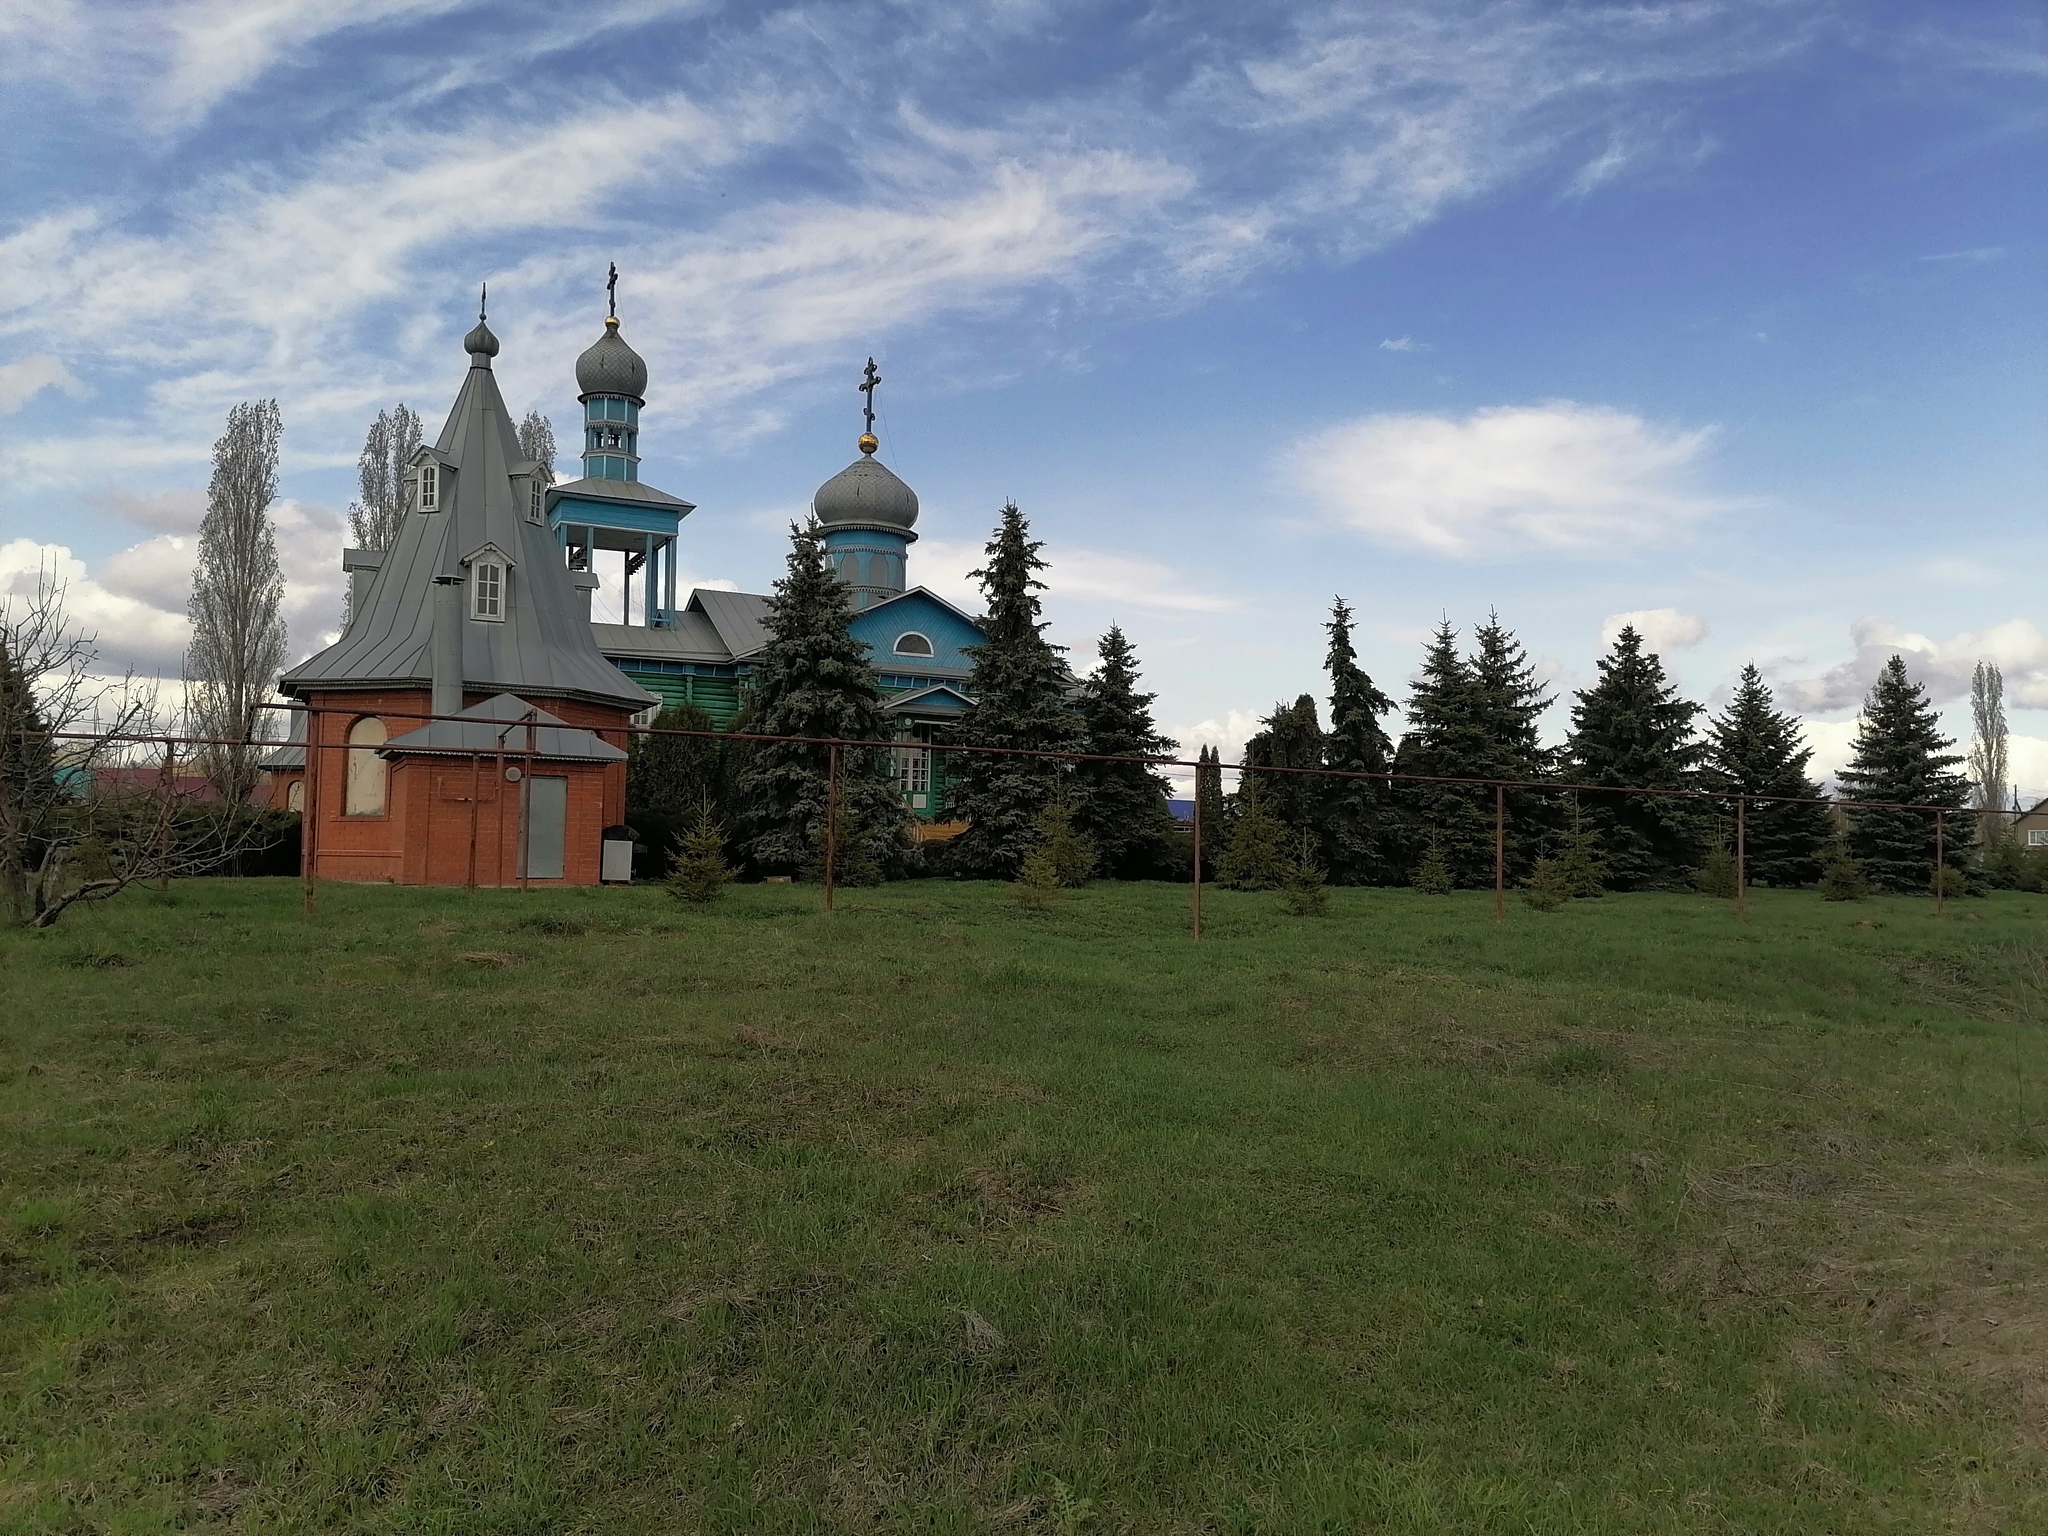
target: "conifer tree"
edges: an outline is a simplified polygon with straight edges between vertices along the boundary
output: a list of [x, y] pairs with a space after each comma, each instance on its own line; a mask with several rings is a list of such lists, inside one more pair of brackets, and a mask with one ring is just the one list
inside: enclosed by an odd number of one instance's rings
[[[1046, 641], [1037, 593], [1045, 587], [1035, 574], [1045, 567], [1022, 512], [1012, 502], [1003, 508], [999, 526], [986, 547], [987, 564], [972, 574], [980, 580], [988, 603], [984, 644], [969, 648], [974, 668], [967, 688], [975, 701], [953, 738], [962, 745], [1058, 751], [1078, 749], [1083, 725], [1064, 697], [1070, 680], [1056, 647]], [[970, 826], [950, 847], [959, 871], [985, 878], [1015, 879], [1032, 847], [1039, 817], [1072, 776], [1068, 764], [1054, 759], [963, 753], [955, 755], [951, 804]]]
[[[1396, 770], [1403, 774], [1458, 777], [1479, 776], [1475, 767], [1488, 761], [1491, 751], [1482, 716], [1479, 682], [1470, 665], [1458, 653], [1456, 632], [1445, 619], [1426, 648], [1421, 674], [1413, 684], [1406, 712], [1408, 726], [1396, 755]], [[1463, 886], [1491, 885], [1493, 876], [1493, 792], [1480, 786], [1424, 783], [1399, 785], [1399, 799], [1404, 811], [1404, 836], [1411, 871], [1433, 838], [1455, 882]]]
[[[1262, 723], [1264, 728], [1247, 741], [1243, 750], [1244, 764], [1316, 770], [1324, 765], [1325, 740], [1313, 697], [1303, 694], [1292, 705], [1278, 704]], [[1302, 834], [1320, 836], [1327, 781], [1303, 772], [1259, 775], [1258, 795], [1267, 813], [1277, 819], [1295, 839]]]
[[1216, 866], [1217, 883], [1243, 891], [1274, 890], [1284, 885], [1291, 867], [1287, 828], [1264, 806], [1267, 785], [1258, 774], [1242, 774], [1227, 844]]
[[1942, 807], [1950, 812], [1945, 842], [1948, 866], [1961, 869], [1971, 834], [1970, 817], [1958, 814], [1970, 804], [1972, 789], [1969, 778], [1951, 771], [1965, 760], [1949, 751], [1956, 743], [1941, 733], [1937, 714], [1920, 685], [1911, 681], [1901, 657], [1895, 653], [1880, 672], [1866, 700], [1850, 764], [1838, 776], [1851, 810], [1848, 847], [1871, 885], [1889, 891], [1927, 891], [1933, 883], [1937, 833], [1934, 816], [1915, 810], [1854, 809], [1855, 802], [1889, 802], [1910, 806]]
[[[1703, 750], [1693, 728], [1701, 707], [1680, 697], [1667, 679], [1658, 656], [1644, 648], [1642, 638], [1631, 625], [1622, 630], [1609, 654], [1598, 662], [1599, 678], [1593, 687], [1577, 692], [1567, 750], [1572, 778], [1587, 784], [1665, 788], [1696, 788]], [[1700, 813], [1684, 799], [1635, 795], [1606, 795], [1590, 798], [1583, 812], [1607, 859], [1607, 883], [1619, 890], [1670, 889], [1686, 886], [1705, 849]]]
[[[1073, 818], [1079, 831], [1093, 842], [1099, 872], [1116, 879], [1144, 878], [1158, 874], [1170, 861], [1174, 825], [1168, 801], [1171, 786], [1159, 772], [1141, 764], [1086, 762], [1075, 765], [1074, 776], [1078, 799]], [[1151, 710], [1156, 694], [1138, 692], [1139, 677], [1135, 652], [1119, 627], [1114, 624], [1099, 642], [1097, 671], [1082, 683], [1080, 709], [1086, 752], [1108, 756], [1163, 756], [1177, 750], [1178, 744], [1158, 731]]]
[[1203, 878], [1212, 878], [1218, 861], [1227, 844], [1228, 832], [1219, 753], [1215, 746], [1199, 749], [1195, 781], [1195, 791], [1203, 837]]
[[[745, 745], [710, 736], [635, 735], [629, 743], [626, 794], [626, 819], [639, 836], [647, 867], [637, 872], [656, 876], [668, 868], [673, 847], [707, 804], [721, 826], [735, 821], [734, 761]], [[692, 703], [667, 706], [654, 721], [656, 731], [712, 731], [715, 724], [707, 712]]]
[[[826, 561], [817, 524], [793, 527], [787, 570], [769, 603], [765, 625], [769, 635], [751, 674], [751, 726], [760, 733], [886, 743], [893, 735], [866, 647], [847, 632], [852, 610], [847, 592]], [[808, 873], [820, 865], [825, 839], [831, 748], [798, 743], [755, 743], [741, 775], [740, 797], [747, 809], [747, 848], [752, 861], [767, 873]], [[837, 833], [845, 884], [898, 871], [908, 853], [907, 814], [895, 785], [888, 747], [841, 749]]]
[[[1470, 661], [1476, 691], [1479, 732], [1485, 743], [1484, 756], [1468, 771], [1479, 777], [1524, 781], [1548, 778], [1553, 768], [1553, 753], [1542, 745], [1538, 721], [1553, 699], [1539, 681], [1518, 637], [1491, 611], [1487, 621], [1474, 632], [1475, 648]], [[1554, 800], [1539, 792], [1511, 789], [1505, 791], [1504, 863], [1508, 881], [1520, 881], [1532, 865], [1546, 834], [1556, 828]], [[1483, 816], [1492, 811], [1482, 798], [1479, 809]]]
[[1297, 839], [1296, 848], [1281, 884], [1281, 907], [1288, 915], [1305, 917], [1326, 915], [1329, 901], [1325, 874], [1317, 855], [1317, 840], [1310, 834], [1304, 833]]
[[707, 802], [702, 805], [691, 829], [676, 845], [671, 871], [666, 880], [666, 888], [671, 896], [688, 904], [705, 905], [717, 900], [732, 875], [724, 861], [725, 833]]
[[[1702, 783], [1706, 787], [1744, 795], [1817, 799], [1822, 792], [1805, 771], [1812, 755], [1796, 717], [1776, 709], [1769, 687], [1753, 664], [1744, 667], [1734, 695], [1726, 709], [1710, 723]], [[1826, 805], [1754, 801], [1744, 810], [1744, 876], [1752, 883], [1783, 887], [1811, 885], [1820, 879], [1823, 853], [1831, 828]]]
[[1049, 869], [1058, 888], [1074, 889], [1084, 886], [1096, 871], [1098, 862], [1096, 847], [1091, 838], [1077, 829], [1075, 804], [1064, 793], [1048, 803], [1035, 826], [1036, 838], [1019, 878], [1031, 883], [1039, 880], [1039, 870]]
[[[1359, 666], [1353, 639], [1353, 610], [1338, 596], [1325, 629], [1330, 637], [1325, 666], [1330, 680], [1330, 727], [1324, 743], [1324, 766], [1346, 773], [1387, 773], [1394, 750], [1380, 719], [1392, 709], [1392, 702]], [[1331, 879], [1342, 885], [1385, 882], [1392, 874], [1388, 843], [1392, 830], [1392, 793], [1387, 780], [1326, 780], [1322, 798], [1322, 843]]]

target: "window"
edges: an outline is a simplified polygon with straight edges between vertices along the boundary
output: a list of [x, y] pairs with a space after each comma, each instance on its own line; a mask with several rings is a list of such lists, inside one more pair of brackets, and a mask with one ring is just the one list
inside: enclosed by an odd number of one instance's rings
[[2039, 848], [2048, 847], [2048, 829], [2028, 829], [2026, 836], [2026, 846], [2033, 848]]
[[537, 475], [532, 477], [529, 508], [529, 519], [536, 524], [544, 522], [544, 500], [545, 486], [541, 478]]
[[421, 466], [419, 472], [419, 510], [429, 512], [438, 510], [439, 490], [439, 465], [429, 462]]
[[373, 750], [388, 740], [384, 723], [374, 717], [357, 720], [349, 729], [344, 804], [344, 814], [350, 816], [381, 816], [386, 811], [387, 763]]
[[495, 561], [479, 560], [473, 566], [471, 576], [472, 598], [472, 617], [481, 620], [503, 621], [505, 568]]
[[304, 778], [293, 778], [288, 785], [286, 795], [286, 810], [296, 812], [302, 812], [304, 808]]
[[926, 636], [917, 632], [907, 632], [898, 636], [893, 646], [895, 654], [929, 657], [934, 654], [933, 642]]
[[926, 747], [898, 747], [894, 748], [894, 766], [896, 783], [899, 792], [910, 795], [921, 795], [928, 792], [930, 784], [930, 753]]

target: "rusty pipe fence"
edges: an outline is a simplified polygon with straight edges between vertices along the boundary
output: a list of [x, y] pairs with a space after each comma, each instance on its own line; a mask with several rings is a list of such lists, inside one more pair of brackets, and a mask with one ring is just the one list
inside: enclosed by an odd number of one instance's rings
[[[1177, 758], [917, 742], [917, 748], [931, 752], [1134, 765], [1150, 769], [1182, 768], [1194, 771], [1190, 913], [1191, 938], [1202, 938], [1203, 838], [1201, 770], [1386, 784], [1424, 784], [1493, 790], [1493, 921], [1505, 921], [1507, 791], [1642, 797], [1733, 804], [1734, 818], [1735, 909], [1746, 911], [1747, 813], [1752, 804], [1816, 805], [1849, 812], [1884, 811], [1930, 815], [1934, 820], [1935, 853], [1930, 876], [1937, 914], [1945, 911], [1948, 809], [1907, 803], [1764, 795], [1706, 789], [1610, 785], [1555, 779], [1507, 779], [1362, 771], [1247, 763], [1207, 763]], [[179, 747], [243, 747], [276, 750], [297, 746], [305, 750], [303, 804], [314, 806], [321, 752], [376, 751], [375, 746], [319, 740], [319, 724], [326, 715], [360, 719], [365, 711], [296, 703], [259, 705], [263, 710], [304, 717], [302, 736], [286, 740], [143, 733], [112, 735], [78, 732], [23, 733], [51, 740], [115, 741], [162, 749], [166, 782]], [[900, 746], [900, 742], [629, 725], [585, 728], [600, 737], [668, 737], [826, 748], [828, 781], [824, 832], [823, 907], [835, 910], [842, 755], [849, 750], [881, 752]], [[470, 757], [474, 781], [485, 757], [492, 757], [499, 785], [506, 781], [506, 768], [521, 766], [521, 787], [531, 778], [530, 763], [542, 757], [534, 738], [538, 720], [532, 713], [504, 725], [494, 752], [435, 751], [435, 757]], [[319, 818], [305, 815], [301, 824], [301, 874], [304, 912], [313, 912]], [[377, 710], [376, 719], [408, 722], [474, 721], [473, 717], [417, 711]], [[523, 793], [515, 844], [519, 849], [519, 887], [531, 889], [525, 852], [528, 812]], [[470, 800], [470, 855], [467, 888], [476, 889], [476, 793]], [[1956, 813], [1979, 819], [2018, 817], [2016, 810], [1969, 808]], [[504, 738], [523, 727], [526, 744], [510, 747]]]

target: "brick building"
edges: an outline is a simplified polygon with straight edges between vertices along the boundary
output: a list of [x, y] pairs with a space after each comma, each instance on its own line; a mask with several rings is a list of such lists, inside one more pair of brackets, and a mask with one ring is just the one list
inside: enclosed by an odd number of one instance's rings
[[[469, 370], [438, 439], [412, 457], [406, 516], [389, 551], [346, 551], [352, 598], [349, 625], [336, 643], [284, 674], [279, 688], [309, 710], [297, 719], [293, 744], [268, 758], [271, 803], [303, 808], [305, 859], [321, 878], [413, 884], [595, 884], [603, 876], [604, 832], [625, 819], [626, 725], [658, 701], [602, 655], [589, 622], [589, 574], [568, 569], [547, 519], [545, 469], [520, 456], [515, 429], [491, 369], [500, 344], [481, 318], [465, 339]], [[623, 348], [614, 319], [594, 352]]]

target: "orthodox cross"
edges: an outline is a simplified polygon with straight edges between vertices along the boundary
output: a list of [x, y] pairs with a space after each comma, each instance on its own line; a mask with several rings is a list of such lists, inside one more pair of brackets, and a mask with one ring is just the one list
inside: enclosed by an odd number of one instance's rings
[[864, 411], [866, 432], [871, 436], [876, 414], [873, 409], [873, 392], [882, 380], [874, 360], [871, 356], [867, 361], [864, 373], [864, 383], [857, 388], [866, 396]]
[[609, 267], [609, 273], [607, 286], [608, 298], [607, 316], [616, 317], [616, 287], [618, 280], [618, 271], [614, 262]]
[[480, 294], [479, 311], [479, 323], [483, 323], [486, 317], [487, 293], [487, 281], [482, 286]]

